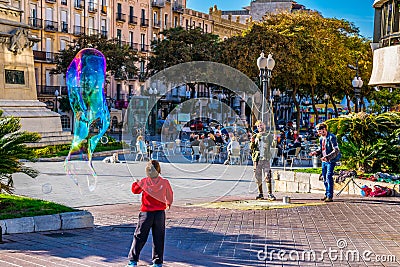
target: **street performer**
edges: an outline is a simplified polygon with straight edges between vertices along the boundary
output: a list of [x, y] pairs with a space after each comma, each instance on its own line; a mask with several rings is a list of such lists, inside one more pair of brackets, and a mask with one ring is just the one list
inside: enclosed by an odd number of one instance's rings
[[267, 193], [267, 200], [272, 201], [276, 199], [272, 192], [272, 176], [270, 163], [271, 151], [271, 145], [273, 148], [275, 144], [274, 136], [272, 132], [266, 132], [266, 125], [262, 121], [258, 120], [255, 124], [259, 133], [252, 135], [250, 146], [253, 164], [254, 170], [254, 175], [257, 183], [259, 195], [256, 198], [257, 200], [264, 199], [263, 190], [263, 183], [262, 179], [264, 174], [266, 183]]

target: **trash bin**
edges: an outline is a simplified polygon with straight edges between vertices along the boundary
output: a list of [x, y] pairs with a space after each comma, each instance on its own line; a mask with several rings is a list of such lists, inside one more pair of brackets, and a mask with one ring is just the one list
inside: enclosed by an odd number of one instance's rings
[[322, 163], [321, 165], [321, 161], [319, 157], [315, 156], [313, 156], [312, 159], [313, 164], [313, 168], [316, 168], [321, 167]]

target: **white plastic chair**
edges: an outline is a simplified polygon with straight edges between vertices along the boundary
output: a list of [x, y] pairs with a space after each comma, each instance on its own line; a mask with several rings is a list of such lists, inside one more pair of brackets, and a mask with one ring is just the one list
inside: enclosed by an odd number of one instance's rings
[[233, 149], [231, 154], [230, 157], [230, 164], [233, 165], [237, 163], [239, 163], [240, 166], [241, 164], [241, 158], [240, 149]]
[[166, 154], [168, 155], [172, 155], [170, 154], [174, 155], [175, 154], [174, 149], [175, 151], [175, 143], [173, 142], [170, 142], [166, 143]]
[[295, 151], [295, 155], [288, 155], [287, 160], [287, 161], [291, 161], [291, 169], [293, 166], [294, 162], [297, 162], [300, 166], [301, 164], [301, 160], [300, 155], [301, 147], [297, 147]]

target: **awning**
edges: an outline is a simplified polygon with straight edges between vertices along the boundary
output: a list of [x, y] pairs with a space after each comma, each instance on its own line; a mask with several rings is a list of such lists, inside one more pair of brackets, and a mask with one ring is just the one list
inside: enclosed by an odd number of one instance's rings
[[374, 51], [373, 60], [373, 67], [371, 77], [369, 83], [370, 86], [398, 87], [400, 86], [400, 85], [400, 45], [381, 48]]

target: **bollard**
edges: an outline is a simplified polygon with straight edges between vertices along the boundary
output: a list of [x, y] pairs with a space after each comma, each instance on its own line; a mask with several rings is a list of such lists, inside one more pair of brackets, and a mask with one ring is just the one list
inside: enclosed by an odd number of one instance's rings
[[291, 198], [287, 196], [284, 196], [282, 200], [283, 204], [290, 204], [291, 202]]
[[313, 164], [313, 168], [316, 168], [321, 167], [322, 164], [320, 158], [316, 156], [313, 156], [312, 159]]

